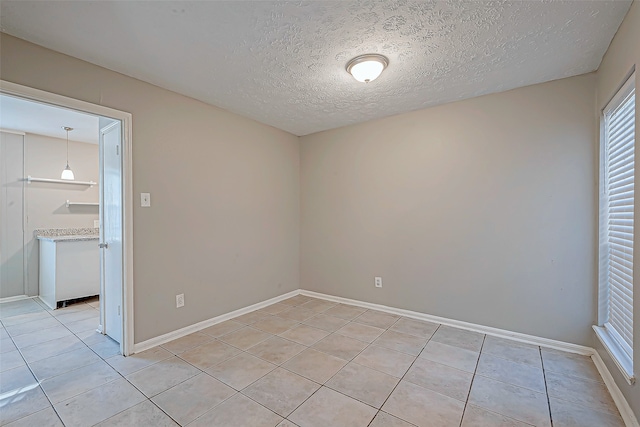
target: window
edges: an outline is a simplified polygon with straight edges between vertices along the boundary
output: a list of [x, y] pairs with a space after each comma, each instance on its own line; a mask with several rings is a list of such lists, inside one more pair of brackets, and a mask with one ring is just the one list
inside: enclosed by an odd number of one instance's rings
[[600, 226], [599, 327], [594, 328], [601, 341], [629, 382], [633, 382], [633, 255], [634, 233], [634, 193], [635, 109], [635, 72], [604, 109], [602, 117], [600, 198]]

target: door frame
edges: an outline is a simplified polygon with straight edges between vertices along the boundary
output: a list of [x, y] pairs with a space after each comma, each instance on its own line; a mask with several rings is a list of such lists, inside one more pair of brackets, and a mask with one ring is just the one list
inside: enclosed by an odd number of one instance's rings
[[99, 105], [9, 82], [0, 79], [0, 93], [90, 114], [120, 120], [122, 124], [122, 192], [123, 254], [122, 267], [123, 275], [122, 279], [123, 287], [123, 326], [123, 337], [121, 345], [122, 355], [127, 356], [134, 352], [133, 257], [133, 200], [132, 165], [132, 114]]
[[[28, 253], [26, 245], [25, 234], [27, 227], [27, 222], [25, 213], [27, 209], [26, 190], [26, 186], [24, 182], [22, 184], [22, 202], [21, 206], [22, 210], [22, 219], [21, 223], [22, 235], [22, 255], [23, 259], [22, 266], [22, 277], [23, 279], [22, 294], [10, 297], [6, 297], [0, 298], [0, 302], [11, 302], [29, 298], [28, 285], [28, 264], [27, 253]], [[21, 146], [22, 144], [22, 176], [25, 176], [26, 166], [26, 143], [25, 141], [26, 133], [20, 131], [2, 128], [0, 128], [0, 132], [22, 136]]]

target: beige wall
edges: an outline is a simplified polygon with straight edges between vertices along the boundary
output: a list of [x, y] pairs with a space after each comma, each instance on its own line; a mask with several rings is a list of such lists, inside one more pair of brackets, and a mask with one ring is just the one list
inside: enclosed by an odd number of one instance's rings
[[[99, 219], [99, 207], [66, 207], [66, 200], [81, 202], [99, 202], [99, 186], [90, 187], [75, 185], [40, 183], [34, 182], [26, 186], [25, 196], [25, 210], [28, 220], [26, 224], [25, 239], [27, 262], [27, 295], [38, 295], [39, 287], [39, 276], [38, 272], [39, 256], [38, 240], [34, 238], [34, 230], [45, 228], [92, 228], [95, 220]], [[25, 134], [26, 175], [35, 177], [59, 179], [66, 162], [66, 139], [53, 138], [34, 134]], [[77, 180], [99, 182], [99, 155], [98, 144], [69, 141], [69, 163]]]
[[[640, 62], [640, 3], [636, 0], [632, 5], [603, 59], [597, 74], [597, 114], [600, 115], [602, 110], [625, 80], [632, 70], [636, 67], [636, 132], [635, 136], [636, 142], [640, 141], [640, 97], [637, 92], [640, 87], [640, 71], [637, 66]], [[594, 335], [593, 341], [596, 348], [637, 416], [640, 416], [640, 386], [637, 381], [633, 386], [628, 385], [609, 356]], [[640, 372], [640, 291], [638, 285], [640, 281], [640, 260], [637, 256], [634, 261], [634, 369], [637, 377]], [[640, 203], [636, 203], [635, 218], [640, 218]], [[639, 253], [640, 241], [636, 241], [635, 254]], [[636, 169], [636, 178], [638, 178], [638, 169]]]
[[[302, 199], [301, 226], [301, 284], [306, 289], [579, 344], [591, 344], [590, 327], [595, 319], [594, 232], [595, 228], [594, 75], [590, 74], [486, 96], [321, 133], [301, 138]], [[374, 288], [374, 275], [383, 277], [383, 289]]]
[[[591, 74], [523, 88], [312, 135], [298, 139], [292, 135], [125, 76], [1, 34], [0, 75], [2, 79], [133, 113], [134, 151], [135, 339], [136, 343], [213, 316], [287, 292], [298, 287], [581, 344], [593, 344], [589, 326], [595, 322], [596, 155], [595, 76]], [[597, 74], [598, 102], [609, 97], [638, 57], [638, 3], [631, 10]], [[152, 192], [152, 209], [141, 209], [136, 202], [139, 192]], [[186, 309], [174, 309], [175, 294], [185, 292]], [[379, 275], [385, 280], [382, 290], [373, 287], [373, 277]]]
[[[299, 288], [299, 140], [293, 135], [157, 87], [3, 34], [0, 38], [0, 79], [133, 113], [134, 261], [135, 342], [140, 342], [180, 328]], [[151, 192], [152, 208], [139, 208], [139, 192]], [[175, 309], [175, 294], [185, 293], [185, 308]]]
[[[596, 315], [595, 231], [597, 227], [597, 114], [640, 58], [640, 5], [635, 1], [596, 73], [510, 91], [299, 138], [275, 129], [142, 82], [2, 34], [0, 38], [0, 79], [131, 112], [134, 136], [134, 193], [152, 192], [152, 209], [134, 208], [136, 342], [290, 291], [298, 287], [581, 344], [595, 345], [636, 413], [640, 412], [638, 386], [628, 386], [590, 331]], [[185, 292], [186, 309], [174, 309], [174, 295]], [[636, 328], [635, 366], [640, 366], [640, 328]], [[379, 275], [385, 280], [382, 290], [373, 287], [373, 277]], [[635, 304], [635, 318], [640, 320], [640, 304]]]

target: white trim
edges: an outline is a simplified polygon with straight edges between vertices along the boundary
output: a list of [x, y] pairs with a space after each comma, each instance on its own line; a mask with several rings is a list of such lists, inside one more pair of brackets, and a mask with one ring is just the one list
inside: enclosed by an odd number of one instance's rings
[[[30, 284], [29, 279], [30, 276], [29, 271], [28, 242], [31, 238], [31, 236], [27, 236], [28, 222], [28, 214], [27, 216], [28, 208], [27, 185], [23, 183], [22, 188], [22, 232], [23, 236], [22, 240], [23, 246], [23, 288], [26, 295], [35, 293], [39, 294], [39, 283], [38, 286], [38, 290], [31, 290], [29, 284]], [[27, 144], [26, 133], [21, 140], [23, 140], [22, 147], [22, 176], [26, 173], [28, 164], [27, 159]]]
[[[25, 231], [27, 227], [26, 207], [26, 187], [23, 182], [22, 187], [22, 192], [21, 196], [22, 200], [22, 219], [21, 223], [22, 231], [22, 243], [23, 271], [22, 276], [24, 297], [29, 297], [28, 278], [28, 255], [27, 246], [25, 243], [26, 238]], [[0, 132], [21, 136], [22, 138], [22, 154], [21, 152], [22, 160], [22, 172], [21, 174], [23, 177], [26, 170], [26, 133], [22, 131], [6, 129], [7, 128], [0, 128]], [[8, 302], [11, 300], [7, 300], [0, 298], [0, 302]], [[14, 297], [6, 297], [10, 299]]]
[[122, 120], [122, 193], [123, 205], [122, 209], [123, 231], [123, 307], [123, 355], [127, 356], [131, 354], [135, 351], [134, 328], [134, 291], [133, 287], [134, 281], [133, 244], [134, 240], [133, 227], [134, 218], [133, 213], [133, 177], [132, 168], [133, 164], [132, 153], [132, 146], [133, 142], [132, 133], [132, 115], [127, 112], [128, 116], [127, 120]]
[[618, 104], [628, 96], [635, 88], [635, 68], [631, 73], [626, 79], [622, 86], [618, 89], [614, 95], [607, 104], [602, 110], [602, 114], [605, 115], [610, 111], [618, 107]]
[[217, 324], [265, 307], [270, 305], [300, 294], [300, 290], [295, 290], [284, 294], [225, 314], [200, 322], [147, 340], [134, 345], [135, 354], [151, 348], [185, 336]]
[[612, 376], [606, 365], [600, 355], [595, 351], [591, 357], [606, 386], [610, 393], [613, 400], [617, 407], [624, 422], [627, 427], [640, 427], [637, 419], [628, 403]]
[[6, 133], [19, 135], [24, 136], [26, 136], [26, 133], [22, 131], [12, 130], [11, 130], [4, 128], [0, 128], [0, 132], [4, 132]]
[[77, 111], [116, 119], [121, 120], [126, 117], [130, 118], [131, 114], [126, 112], [95, 104], [76, 99], [14, 83], [8, 81], [0, 80], [0, 93], [6, 94], [31, 100], [35, 102], [43, 103]]
[[510, 331], [471, 323], [435, 316], [413, 311], [391, 307], [335, 296], [300, 289], [295, 291], [233, 311], [165, 334], [136, 344], [134, 348], [137, 353], [198, 331], [222, 322], [259, 309], [297, 295], [303, 295], [334, 302], [342, 303], [399, 315], [419, 320], [423, 320], [512, 340], [523, 343], [537, 345], [578, 354], [590, 356], [596, 353], [594, 349], [589, 347]]
[[[612, 325], [610, 317], [610, 306], [613, 294], [610, 289], [619, 287], [633, 291], [633, 258], [631, 253], [630, 282], [625, 279], [621, 280], [617, 285], [612, 285], [609, 276], [611, 254], [609, 248], [611, 244], [609, 234], [610, 202], [607, 189], [609, 177], [609, 159], [608, 149], [610, 142], [607, 130], [607, 125], [612, 115], [620, 110], [635, 90], [635, 65], [600, 113], [599, 164], [599, 221], [598, 242], [599, 246], [598, 255], [598, 300], [597, 325], [592, 326], [596, 336], [618, 368], [628, 384], [633, 384], [635, 380], [633, 369], [633, 324], [629, 334]], [[618, 321], [624, 323], [627, 319], [627, 315], [631, 320], [633, 316], [633, 300], [630, 310], [620, 308], [624, 313]], [[636, 146], [632, 135], [630, 140], [624, 139], [625, 143], [631, 147]], [[637, 243], [632, 230], [630, 239], [633, 247], [637, 247]], [[617, 144], [622, 144], [623, 140], [619, 140]], [[637, 212], [637, 204], [633, 209]], [[631, 108], [636, 108], [634, 103]]]
[[265, 307], [275, 303], [297, 295], [301, 295], [372, 309], [415, 319], [433, 322], [520, 342], [584, 355], [591, 357], [614, 401], [627, 427], [640, 427], [634, 414], [597, 351], [593, 348], [506, 330], [430, 315], [418, 312], [391, 307], [299, 289], [207, 320], [198, 323], [145, 341], [135, 345], [135, 354], [182, 337], [222, 322]]
[[591, 357], [614, 401], [626, 426], [631, 427], [640, 427], [636, 418], [626, 399], [618, 387], [606, 366], [597, 351], [593, 348], [510, 331], [426, 314], [412, 311], [328, 295], [311, 291], [301, 290], [299, 294], [311, 297], [368, 308], [412, 318], [419, 320], [423, 320], [442, 324], [520, 342], [588, 356]]
[[121, 349], [124, 356], [132, 353], [134, 348], [133, 283], [133, 205], [132, 182], [132, 115], [126, 112], [79, 100], [6, 81], [0, 79], [0, 93], [19, 97], [41, 103], [53, 105], [94, 115], [120, 120], [123, 127], [122, 135], [123, 167], [123, 237], [123, 301], [124, 313], [123, 320], [124, 328]]
[[471, 331], [508, 339], [523, 343], [537, 345], [558, 350], [584, 355], [591, 356], [595, 351], [593, 348], [535, 336], [466, 322], [426, 314], [392, 307], [339, 297], [324, 294], [311, 291], [302, 290], [300, 293], [303, 295], [357, 306], [381, 311], [402, 316], [441, 324]]
[[21, 295], [17, 296], [0, 298], [0, 303], [4, 303], [16, 301], [33, 298], [27, 295]]
[[43, 301], [39, 295], [38, 296], [30, 297], [43, 308], [47, 311], [53, 310], [47, 305], [47, 304], [44, 300]]
[[610, 334], [606, 328], [593, 325], [592, 327], [597, 337], [629, 385], [632, 385], [635, 381], [635, 377], [633, 371], [633, 363], [628, 354], [622, 349], [620, 345]]

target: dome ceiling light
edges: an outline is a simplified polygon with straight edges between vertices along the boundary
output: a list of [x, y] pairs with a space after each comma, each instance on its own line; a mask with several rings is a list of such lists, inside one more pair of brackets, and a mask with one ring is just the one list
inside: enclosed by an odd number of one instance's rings
[[389, 62], [385, 56], [378, 54], [364, 54], [351, 59], [346, 66], [346, 70], [359, 82], [369, 83], [379, 77], [383, 70], [388, 66]]

